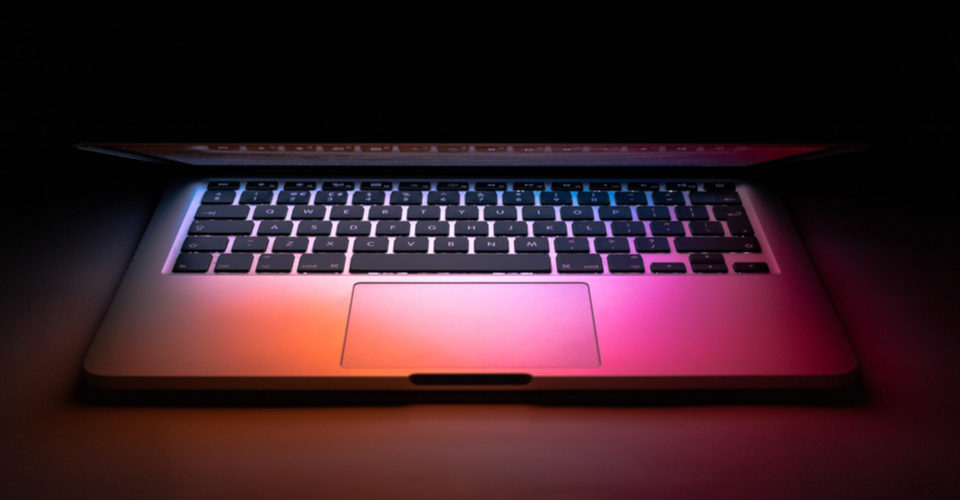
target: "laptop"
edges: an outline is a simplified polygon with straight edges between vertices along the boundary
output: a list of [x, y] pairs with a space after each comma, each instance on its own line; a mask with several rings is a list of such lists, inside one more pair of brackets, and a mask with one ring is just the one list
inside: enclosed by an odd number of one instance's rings
[[757, 179], [797, 161], [850, 150], [848, 146], [813, 144], [769, 144], [217, 143], [80, 144], [83, 150], [171, 164], [187, 174], [167, 189], [119, 286], [82, 366], [89, 384], [106, 389], [311, 390], [521, 390], [827, 388], [848, 384], [856, 372], [857, 360], [784, 207]]

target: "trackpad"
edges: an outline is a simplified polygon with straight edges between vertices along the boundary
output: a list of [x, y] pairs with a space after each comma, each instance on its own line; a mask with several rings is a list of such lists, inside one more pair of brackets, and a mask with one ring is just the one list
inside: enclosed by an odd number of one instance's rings
[[579, 283], [361, 283], [354, 286], [342, 360], [343, 367], [354, 368], [448, 369], [511, 368], [582, 368], [599, 366], [599, 355], [588, 284]]

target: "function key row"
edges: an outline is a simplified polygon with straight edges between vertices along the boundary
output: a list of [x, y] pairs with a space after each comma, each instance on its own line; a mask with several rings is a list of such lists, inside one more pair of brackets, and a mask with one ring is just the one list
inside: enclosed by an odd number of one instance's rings
[[[724, 193], [735, 192], [737, 186], [732, 182], [704, 182], [702, 192]], [[665, 191], [681, 191], [694, 192], [701, 191], [697, 182], [665, 182]], [[394, 183], [390, 181], [364, 181], [360, 183], [360, 190], [383, 191], [393, 190]], [[661, 191], [660, 182], [626, 182], [626, 191]], [[583, 191], [585, 183], [580, 182], [560, 181], [549, 184], [552, 191]], [[590, 191], [621, 191], [624, 183], [616, 182], [591, 182], [586, 184]], [[398, 190], [417, 191], [427, 191], [432, 189], [430, 181], [409, 181], [398, 183]], [[465, 191], [469, 189], [469, 181], [442, 181], [436, 183], [436, 190]], [[284, 190], [316, 190], [318, 183], [313, 181], [288, 181], [282, 184]], [[546, 182], [513, 182], [513, 191], [546, 191]], [[353, 190], [357, 184], [352, 181], [326, 181], [321, 184], [322, 190]], [[246, 181], [246, 190], [277, 190], [280, 183], [275, 181]], [[209, 190], [238, 190], [241, 186], [241, 181], [212, 181], [207, 184]], [[503, 182], [476, 181], [475, 190], [506, 191], [508, 183]]]

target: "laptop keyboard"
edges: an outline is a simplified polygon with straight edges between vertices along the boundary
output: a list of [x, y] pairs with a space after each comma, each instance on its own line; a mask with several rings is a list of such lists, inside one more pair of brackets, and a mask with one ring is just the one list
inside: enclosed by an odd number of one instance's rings
[[239, 274], [504, 273], [570, 274], [585, 273], [621, 274], [768, 273], [772, 267], [745, 209], [736, 185], [732, 182], [650, 181], [615, 182], [487, 181], [315, 181], [226, 180], [208, 182], [172, 252], [168, 270], [175, 273]]

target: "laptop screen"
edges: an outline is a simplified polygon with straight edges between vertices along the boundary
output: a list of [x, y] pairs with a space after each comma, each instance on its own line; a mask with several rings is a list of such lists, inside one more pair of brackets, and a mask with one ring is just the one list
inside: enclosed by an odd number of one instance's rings
[[729, 167], [746, 166], [797, 157], [836, 153], [855, 149], [848, 145], [806, 144], [702, 144], [680, 143], [656, 144], [635, 143], [623, 144], [523, 143], [198, 143], [115, 143], [111, 144], [80, 144], [80, 149], [153, 161], [163, 161], [202, 166], [461, 166], [602, 166], [606, 167], [629, 166], [669, 167], [680, 166], [713, 167]]

